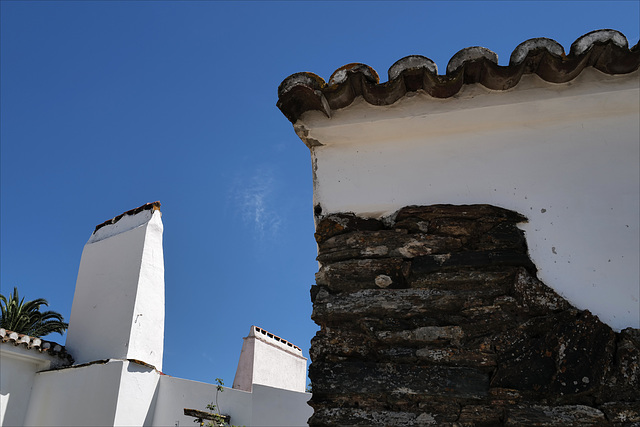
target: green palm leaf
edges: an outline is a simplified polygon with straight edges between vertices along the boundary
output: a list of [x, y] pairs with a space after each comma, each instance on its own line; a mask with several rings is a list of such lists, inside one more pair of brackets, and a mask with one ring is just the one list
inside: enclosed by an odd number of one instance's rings
[[64, 322], [63, 316], [56, 312], [52, 311], [40, 312], [40, 306], [48, 307], [48, 303], [45, 299], [41, 298], [25, 302], [24, 298], [20, 299], [18, 293], [17, 288], [14, 287], [13, 294], [7, 298], [0, 293], [0, 327], [19, 333], [37, 337], [43, 336], [52, 333], [58, 333], [62, 335], [68, 327], [68, 323]]

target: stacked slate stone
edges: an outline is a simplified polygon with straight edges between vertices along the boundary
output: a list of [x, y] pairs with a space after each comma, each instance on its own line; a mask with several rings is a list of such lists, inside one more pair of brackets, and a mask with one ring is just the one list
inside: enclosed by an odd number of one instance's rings
[[318, 219], [316, 236], [321, 266], [312, 289], [313, 319], [321, 328], [312, 341], [310, 376], [313, 392], [311, 426], [346, 425], [410, 426], [414, 425], [503, 426], [640, 425], [640, 332], [635, 328], [616, 333], [588, 311], [578, 310], [536, 278], [535, 268], [528, 256], [524, 233], [515, 225], [527, 219], [518, 213], [489, 205], [406, 207], [384, 220], [363, 218], [350, 214], [333, 214]]

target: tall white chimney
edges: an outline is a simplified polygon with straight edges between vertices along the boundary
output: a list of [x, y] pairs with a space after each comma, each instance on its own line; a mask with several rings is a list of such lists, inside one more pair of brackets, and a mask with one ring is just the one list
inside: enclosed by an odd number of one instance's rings
[[159, 202], [154, 202], [126, 212], [97, 226], [83, 250], [76, 286], [67, 337], [66, 346], [78, 364], [104, 359], [135, 359], [162, 370], [164, 330], [164, 267], [162, 241], [163, 228]]

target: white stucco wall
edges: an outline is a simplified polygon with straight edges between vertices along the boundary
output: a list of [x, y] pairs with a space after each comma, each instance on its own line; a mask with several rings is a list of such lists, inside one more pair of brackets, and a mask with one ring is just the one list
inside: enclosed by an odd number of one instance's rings
[[[174, 426], [178, 423], [181, 427], [194, 425], [193, 418], [184, 415], [184, 408], [206, 411], [206, 405], [215, 401], [216, 391], [216, 385], [166, 376], [161, 376], [156, 403], [153, 425]], [[222, 414], [231, 415], [231, 422], [235, 425], [251, 426], [251, 407], [252, 401], [250, 393], [225, 387], [223, 392], [218, 394], [218, 406]]]
[[252, 426], [278, 426], [282, 427], [293, 426], [307, 426], [307, 421], [313, 413], [313, 410], [307, 403], [311, 397], [311, 393], [304, 393], [280, 389], [262, 385], [254, 384], [252, 396]]
[[161, 376], [159, 372], [151, 368], [127, 361], [123, 361], [121, 378], [117, 400], [115, 419], [113, 425], [125, 427], [130, 426], [146, 426], [157, 425], [152, 423], [156, 399], [159, 380]]
[[[21, 412], [19, 423], [7, 422], [1, 425], [23, 425], [40, 426], [193, 426], [193, 418], [184, 415], [184, 408], [206, 410], [206, 404], [216, 402], [216, 385], [176, 378], [161, 374], [155, 369], [129, 361], [112, 359], [106, 362], [70, 367], [33, 374], [31, 369], [32, 383], [22, 381], [22, 385], [30, 389], [19, 394], [29, 406], [23, 408], [11, 402], [12, 413]], [[233, 425], [256, 426], [303, 426], [312, 413], [312, 409], [307, 404], [310, 394], [254, 384], [252, 393], [225, 387], [223, 392], [218, 393], [217, 401], [221, 414], [230, 415]], [[17, 375], [23, 373], [16, 370], [13, 374]], [[2, 381], [12, 381], [8, 376]], [[33, 390], [29, 399], [31, 384]], [[7, 418], [11, 421], [18, 418]]]
[[155, 392], [161, 374], [153, 369], [124, 360], [109, 360], [108, 362], [41, 372], [36, 375], [25, 425], [36, 426], [134, 426], [151, 425], [155, 408]]
[[34, 426], [105, 426], [114, 425], [115, 415], [122, 369], [122, 363], [115, 363], [99, 364], [42, 372], [37, 374], [35, 380], [25, 425]]
[[41, 370], [48, 369], [51, 364], [51, 357], [25, 348], [8, 343], [2, 343], [0, 347], [0, 426], [16, 426], [23, 425], [36, 373]]
[[529, 223], [522, 226], [526, 233], [530, 254], [539, 270], [539, 277], [579, 308], [588, 309], [614, 328], [640, 327], [640, 273], [638, 260], [640, 256], [640, 167], [640, 93], [637, 72], [623, 76], [610, 76], [588, 68], [577, 79], [565, 84], [550, 84], [534, 76], [524, 76], [517, 88], [504, 92], [496, 92], [477, 85], [467, 86], [455, 97], [436, 100], [423, 94], [415, 94], [386, 107], [374, 107], [361, 100], [327, 118], [320, 112], [308, 112], [294, 125], [324, 145], [312, 149], [314, 172], [314, 204], [322, 206], [322, 213], [349, 212], [375, 217], [387, 215], [406, 205], [489, 203], [517, 211], [529, 217]]
[[162, 241], [163, 229], [159, 210], [146, 210], [134, 215], [127, 215], [114, 224], [103, 227], [94, 233], [84, 248], [79, 270], [67, 337], [66, 347], [78, 364], [103, 359], [136, 359], [152, 365], [161, 371], [162, 365], [164, 330], [164, 271]]
[[143, 249], [139, 279], [133, 314], [133, 322], [130, 335], [128, 357], [146, 362], [161, 370], [163, 365], [165, 302], [165, 296], [163, 242], [163, 225], [160, 211], [155, 210], [152, 217], [146, 225], [145, 243]]
[[[304, 426], [312, 413], [312, 409], [305, 403], [310, 399], [311, 395], [307, 393], [300, 393], [258, 385], [254, 385], [252, 393], [244, 391], [225, 387], [223, 392], [218, 393], [218, 404], [221, 414], [231, 415], [231, 423], [235, 425], [254, 426]], [[216, 401], [216, 385], [209, 384], [166, 376], [161, 376], [156, 401], [153, 426], [194, 426], [193, 418], [183, 415], [184, 408], [206, 410], [206, 405]]]

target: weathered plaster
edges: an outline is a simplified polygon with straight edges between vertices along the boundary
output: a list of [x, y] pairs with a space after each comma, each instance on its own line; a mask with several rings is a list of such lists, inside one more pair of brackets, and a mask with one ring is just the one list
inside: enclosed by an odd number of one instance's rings
[[359, 100], [347, 108], [335, 111], [330, 119], [318, 112], [306, 112], [296, 125], [305, 127], [306, 135], [323, 145], [311, 147], [314, 163], [314, 205], [325, 214], [333, 212], [354, 212], [361, 216], [380, 217], [406, 205], [443, 203], [460, 204], [488, 203], [524, 213], [530, 220], [524, 226], [531, 256], [539, 270], [538, 276], [577, 307], [590, 310], [615, 329], [640, 326], [640, 272], [638, 264], [640, 253], [640, 169], [638, 164], [640, 133], [640, 94], [637, 71], [626, 76], [610, 76], [587, 68], [573, 81], [563, 84], [546, 83], [536, 76], [528, 75], [512, 90], [495, 92], [478, 85], [465, 86], [457, 96], [445, 99], [435, 99], [420, 93], [384, 107], [376, 107]]

